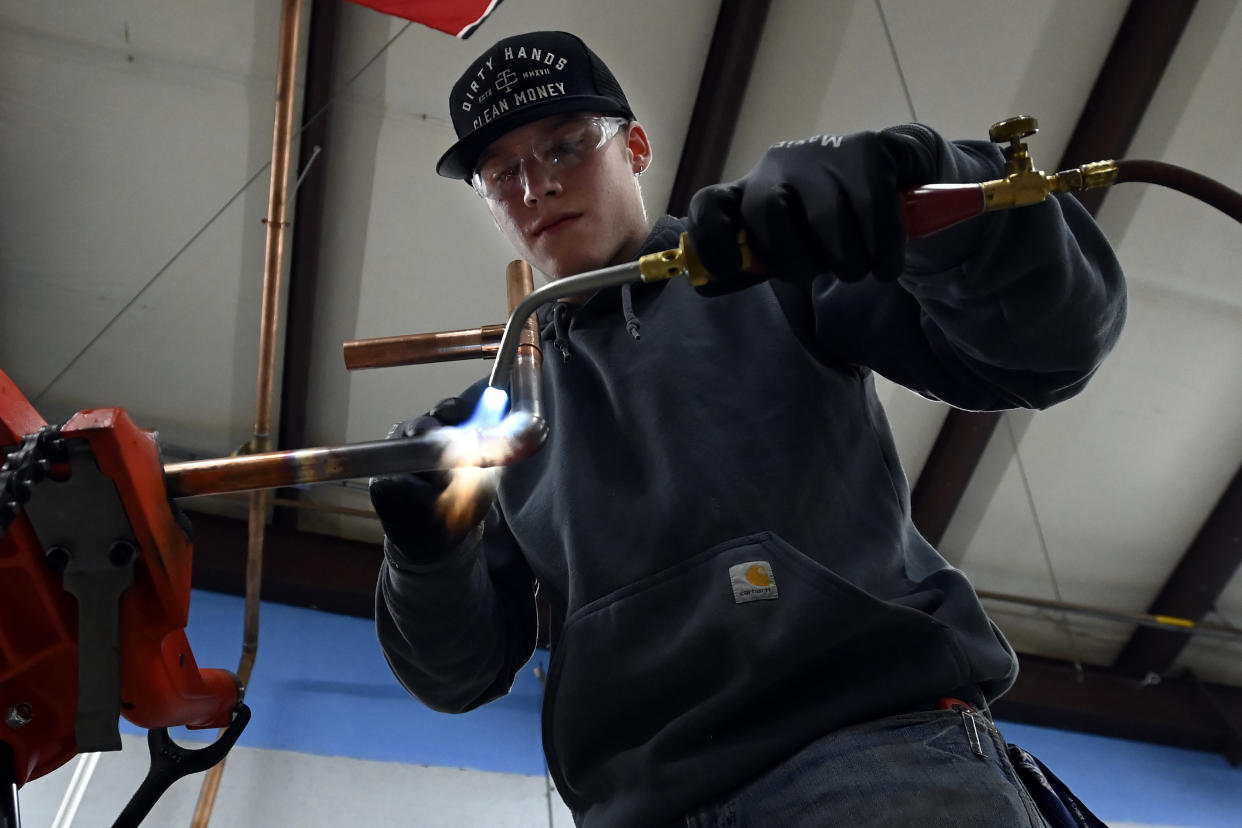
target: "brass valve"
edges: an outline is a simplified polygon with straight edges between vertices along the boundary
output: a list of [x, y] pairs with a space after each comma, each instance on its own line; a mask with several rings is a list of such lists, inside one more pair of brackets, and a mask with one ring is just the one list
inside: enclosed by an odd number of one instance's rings
[[1006, 178], [982, 183], [985, 211], [1024, 206], [1041, 202], [1051, 193], [1062, 192], [1108, 186], [1115, 182], [1118, 171], [1116, 161], [1098, 161], [1049, 175], [1035, 168], [1024, 139], [1038, 133], [1038, 120], [1030, 115], [1010, 118], [993, 124], [989, 131], [989, 139], [996, 143], [1010, 143], [1003, 149], [1006, 159]]
[[1022, 172], [1030, 172], [1034, 169], [1026, 145], [1022, 139], [1038, 133], [1038, 120], [1030, 115], [1013, 117], [993, 124], [989, 130], [989, 139], [994, 143], [1010, 143], [1009, 147], [1003, 150], [1007, 160], [1006, 171], [1011, 175]]

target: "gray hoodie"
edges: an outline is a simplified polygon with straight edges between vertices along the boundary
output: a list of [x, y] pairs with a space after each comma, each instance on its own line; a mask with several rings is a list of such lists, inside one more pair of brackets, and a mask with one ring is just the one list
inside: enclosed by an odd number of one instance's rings
[[[505, 472], [491, 516], [448, 560], [425, 568], [383, 566], [377, 596], [378, 636], [395, 674], [412, 693], [437, 710], [465, 711], [504, 694], [536, 642], [535, 584], [549, 600], [551, 655], [543, 714], [544, 748], [558, 791], [589, 828], [658, 825], [728, 793], [833, 729], [959, 696], [983, 705], [1009, 689], [1017, 661], [961, 571], [949, 566], [911, 524], [908, 489], [873, 382], [873, 370], [930, 398], [971, 410], [1048, 406], [1080, 391], [1117, 338], [1125, 315], [1124, 281], [1109, 244], [1074, 198], [1057, 197], [1040, 205], [980, 217], [908, 246], [906, 272], [897, 283], [841, 282], [828, 273], [805, 285], [772, 280], [734, 293], [704, 299], [682, 280], [598, 293], [582, 306], [545, 309], [543, 382], [550, 434], [542, 451]], [[978, 181], [1003, 175], [999, 153], [989, 144], [940, 142], [941, 181]], [[667, 216], [656, 223], [643, 252], [675, 247], [683, 223]]]

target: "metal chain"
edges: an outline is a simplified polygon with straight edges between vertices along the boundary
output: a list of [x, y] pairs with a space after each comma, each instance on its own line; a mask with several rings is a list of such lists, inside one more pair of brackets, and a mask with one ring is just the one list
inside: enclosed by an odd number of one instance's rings
[[20, 514], [22, 506], [30, 500], [34, 485], [41, 481], [53, 465], [66, 462], [68, 458], [65, 442], [60, 436], [61, 425], [45, 425], [36, 432], [25, 436], [19, 448], [8, 454], [0, 471], [0, 538]]

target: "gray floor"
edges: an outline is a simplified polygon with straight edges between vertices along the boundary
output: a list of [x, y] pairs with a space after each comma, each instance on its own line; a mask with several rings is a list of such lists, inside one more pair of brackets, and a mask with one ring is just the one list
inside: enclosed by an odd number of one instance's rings
[[[275, 826], [368, 828], [372, 826], [407, 826], [411, 828], [574, 828], [570, 814], [545, 777], [423, 766], [239, 747], [230, 754], [210, 824], [219, 828], [267, 828]], [[102, 754], [72, 824], [76, 828], [109, 828], [145, 775], [149, 761], [144, 738], [123, 733], [124, 751]], [[78, 759], [29, 784], [20, 791], [23, 828], [47, 828], [52, 825], [76, 766]], [[175, 783], [144, 822], [144, 827], [190, 826], [203, 775], [194, 775]], [[1190, 828], [1194, 827], [1112, 822], [1112, 828]]]
[[[426, 828], [572, 828], [572, 820], [545, 777], [423, 766], [237, 747], [230, 753], [210, 825], [243, 828], [277, 826], [366, 828], [370, 826], [405, 826]], [[145, 738], [126, 734], [122, 752], [102, 754], [72, 825], [76, 828], [109, 828], [147, 772], [148, 758]], [[76, 765], [76, 759], [51, 774], [27, 784], [20, 792], [23, 828], [51, 827]], [[175, 782], [146, 820], [143, 826], [190, 826], [203, 776], [199, 774]]]

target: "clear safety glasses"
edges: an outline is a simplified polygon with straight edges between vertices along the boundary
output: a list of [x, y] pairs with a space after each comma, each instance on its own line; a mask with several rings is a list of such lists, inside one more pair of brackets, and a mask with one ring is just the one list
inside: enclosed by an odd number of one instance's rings
[[606, 144], [629, 121], [618, 117], [591, 116], [562, 123], [534, 139], [527, 152], [515, 155], [500, 155], [485, 160], [474, 172], [471, 182], [476, 192], [485, 199], [502, 200], [523, 194], [525, 186], [525, 170], [529, 170], [532, 163], [540, 164], [546, 175], [556, 175], [577, 166]]

